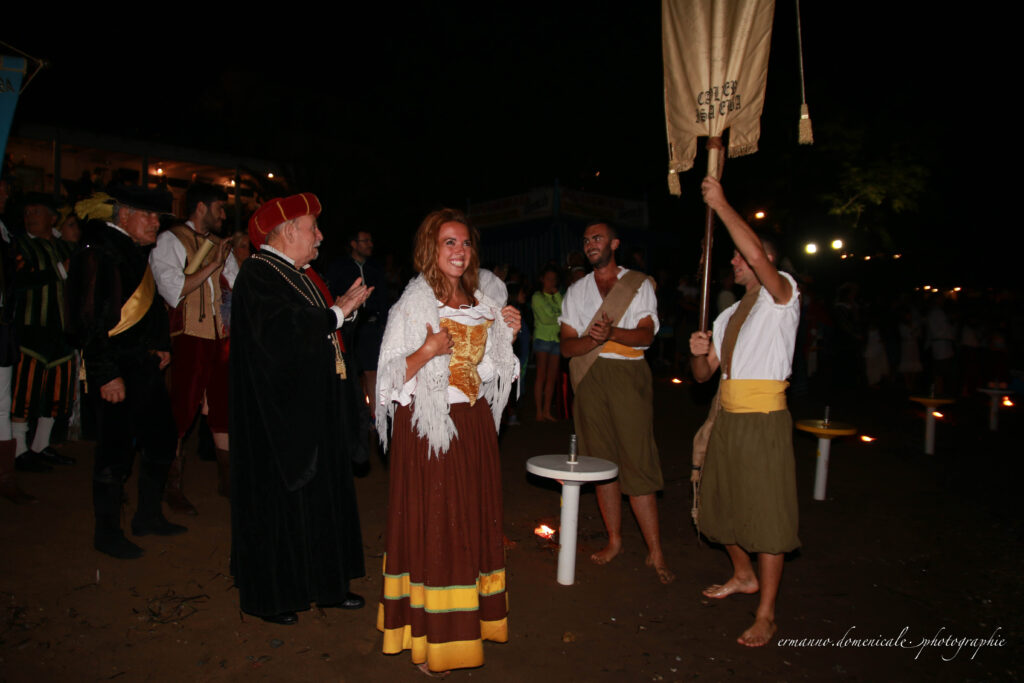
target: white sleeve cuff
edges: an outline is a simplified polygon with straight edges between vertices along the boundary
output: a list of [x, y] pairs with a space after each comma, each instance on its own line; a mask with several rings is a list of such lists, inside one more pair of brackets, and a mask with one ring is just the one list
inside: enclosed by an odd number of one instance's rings
[[[403, 406], [407, 406], [411, 403], [417, 387], [417, 378], [415, 375], [403, 385], [400, 391], [394, 392], [390, 395], [390, 400], [398, 403]], [[382, 400], [381, 404], [386, 405], [385, 400]]]

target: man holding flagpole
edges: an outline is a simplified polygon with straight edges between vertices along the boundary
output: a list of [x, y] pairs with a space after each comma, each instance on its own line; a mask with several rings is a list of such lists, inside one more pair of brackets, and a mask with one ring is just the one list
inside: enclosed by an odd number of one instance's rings
[[[792, 421], [786, 405], [785, 390], [788, 385], [799, 317], [799, 292], [791, 275], [777, 270], [774, 246], [760, 239], [738, 213], [727, 203], [720, 182], [709, 176], [702, 183], [703, 198], [724, 223], [736, 248], [732, 261], [736, 283], [747, 290], [743, 299], [722, 312], [714, 322], [712, 333], [696, 332], [690, 337], [691, 366], [696, 381], [706, 382], [720, 366], [723, 372], [720, 389], [721, 410], [715, 419], [701, 478], [699, 517], [701, 531], [711, 540], [725, 545], [734, 573], [724, 584], [708, 586], [703, 592], [706, 597], [720, 599], [735, 593], [761, 593], [754, 623], [738, 637], [738, 643], [752, 647], [766, 645], [776, 633], [775, 606], [785, 555], [801, 545], [797, 536], [798, 515], [792, 436]], [[749, 553], [757, 553], [759, 574], [755, 574]]]

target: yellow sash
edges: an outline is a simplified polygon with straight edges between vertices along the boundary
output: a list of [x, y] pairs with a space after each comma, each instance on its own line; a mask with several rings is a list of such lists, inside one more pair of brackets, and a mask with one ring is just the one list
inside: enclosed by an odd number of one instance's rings
[[602, 347], [600, 353], [614, 353], [629, 358], [639, 358], [643, 357], [644, 353], [642, 350], [627, 346], [617, 342], [611, 341], [606, 341]]
[[767, 413], [786, 409], [785, 389], [790, 385], [787, 381], [771, 380], [738, 380], [726, 379], [721, 382], [720, 393], [722, 409], [731, 413], [751, 413], [756, 412]]
[[155, 281], [148, 264], [145, 273], [137, 288], [122, 307], [120, 321], [115, 327], [108, 331], [108, 336], [112, 337], [125, 331], [139, 322], [149, 309], [154, 297], [155, 289]]

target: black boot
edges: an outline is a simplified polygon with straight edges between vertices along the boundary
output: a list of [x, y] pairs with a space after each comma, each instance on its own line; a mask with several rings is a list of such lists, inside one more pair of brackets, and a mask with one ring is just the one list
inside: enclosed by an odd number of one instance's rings
[[169, 522], [163, 515], [162, 506], [162, 501], [168, 469], [168, 464], [143, 460], [140, 464], [139, 471], [139, 500], [136, 513], [132, 520], [131, 527], [133, 535], [140, 536], [152, 534], [168, 536], [180, 534], [187, 531], [186, 527]]
[[15, 457], [16, 443], [14, 439], [0, 441], [0, 496], [6, 497], [14, 503], [21, 504], [37, 502], [35, 497], [23, 491], [19, 485], [15, 473]]
[[93, 498], [95, 517], [95, 526], [94, 545], [95, 549], [118, 559], [134, 559], [142, 557], [144, 550], [130, 541], [123, 534], [120, 524], [120, 515], [123, 484], [119, 482], [101, 482], [93, 481]]
[[230, 490], [230, 454], [229, 450], [217, 448], [216, 451], [216, 456], [218, 468], [218, 494], [226, 498], [230, 499], [231, 495]]
[[196, 509], [183, 493], [183, 485], [184, 453], [183, 443], [179, 442], [178, 450], [168, 470], [164, 499], [170, 509], [175, 512], [196, 516], [198, 513]]
[[195, 430], [197, 433], [197, 454], [200, 461], [216, 461], [216, 447], [211, 430], [208, 425], [207, 419], [205, 415], [200, 414], [196, 422]]

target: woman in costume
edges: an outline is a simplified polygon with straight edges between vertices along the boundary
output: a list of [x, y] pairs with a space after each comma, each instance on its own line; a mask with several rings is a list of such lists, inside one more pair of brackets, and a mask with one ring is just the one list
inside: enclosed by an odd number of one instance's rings
[[541, 290], [534, 293], [531, 302], [535, 322], [534, 335], [534, 347], [537, 369], [535, 387], [536, 421], [557, 421], [551, 412], [552, 403], [556, 381], [559, 373], [561, 358], [559, 343], [560, 325], [558, 321], [562, 308], [562, 294], [558, 289], [559, 282], [558, 269], [551, 265], [547, 265], [541, 275]]
[[380, 403], [376, 423], [383, 444], [388, 444], [388, 420], [392, 422], [390, 489], [383, 588], [376, 626], [384, 633], [383, 651], [388, 655], [411, 649], [413, 662], [428, 673], [483, 665], [483, 640], [508, 641], [502, 520], [502, 499], [497, 428], [519, 366], [511, 345], [521, 325], [519, 312], [511, 305], [503, 308], [477, 290], [479, 236], [458, 210], [444, 209], [428, 214], [417, 231], [414, 263], [420, 274], [412, 280], [390, 312], [380, 354], [376, 391]]

